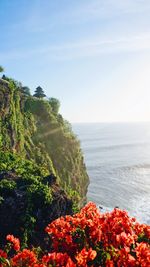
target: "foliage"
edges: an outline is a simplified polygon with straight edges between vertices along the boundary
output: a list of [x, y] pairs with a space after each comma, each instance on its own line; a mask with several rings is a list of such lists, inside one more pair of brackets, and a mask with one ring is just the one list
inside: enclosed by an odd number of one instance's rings
[[50, 204], [52, 201], [52, 192], [51, 188], [47, 185], [44, 184], [40, 182], [36, 182], [38, 183], [34, 183], [30, 185], [27, 189], [28, 193], [30, 196], [30, 202], [39, 208], [40, 208], [40, 206], [44, 204], [47, 205], [45, 204]]
[[0, 194], [3, 195], [7, 195], [7, 197], [9, 193], [12, 192], [15, 188], [16, 190], [16, 182], [12, 180], [2, 179], [0, 182]]
[[[10, 195], [12, 197], [12, 201], [17, 198], [18, 193], [20, 197], [20, 201], [25, 201], [25, 208], [23, 217], [18, 217], [18, 224], [22, 221], [22, 227], [26, 235], [26, 242], [29, 237], [33, 234], [36, 221], [36, 215], [37, 210], [41, 209], [45, 209], [49, 205], [52, 203], [53, 197], [52, 189], [48, 183], [45, 183], [45, 177], [49, 174], [47, 170], [42, 166], [38, 166], [32, 161], [26, 160], [19, 156], [10, 152], [0, 151], [0, 187], [1, 205], [5, 204], [5, 203]], [[14, 228], [14, 232], [16, 231]]]
[[21, 88], [21, 92], [26, 96], [30, 96], [31, 95], [30, 90], [30, 88], [26, 86], [24, 86]]
[[12, 85], [14, 88], [15, 89], [21, 89], [22, 85], [22, 83], [12, 78], [8, 77], [5, 75], [4, 76], [3, 74], [2, 79], [7, 81], [12, 84]]
[[54, 114], [58, 114], [60, 106], [60, 101], [57, 99], [52, 97], [50, 98], [49, 99], [49, 104], [51, 105], [52, 111]]
[[35, 91], [35, 92], [33, 96], [39, 98], [43, 98], [47, 96], [45, 95], [43, 89], [39, 86], [38, 86]]
[[4, 69], [1, 65], [0, 68], [0, 72], [4, 72]]
[[2, 77], [3, 80], [7, 80], [7, 76], [6, 78], [5, 74], [3, 74]]
[[[49, 224], [45, 229], [51, 240], [48, 251], [44, 251], [42, 252], [40, 248], [34, 248], [31, 250], [27, 248], [22, 250], [20, 247], [20, 241], [12, 235], [7, 235], [6, 239], [8, 243], [6, 245], [3, 250], [0, 250], [0, 262], [2, 267], [6, 266], [15, 267], [13, 266], [24, 267], [71, 267], [121, 267], [148, 267], [150, 260], [150, 226], [143, 224], [139, 224], [135, 219], [128, 216], [127, 212], [119, 209], [115, 209], [109, 213], [101, 214], [94, 203], [89, 202], [79, 213], [72, 216], [61, 217]], [[139, 242], [139, 236], [142, 237]]]
[[51, 115], [50, 117], [51, 112], [51, 108], [48, 102], [48, 101], [45, 100], [40, 98], [35, 98], [31, 97], [29, 98], [25, 101], [25, 106], [24, 108], [25, 112], [31, 112], [34, 116], [38, 116], [39, 118], [39, 115], [42, 119], [44, 124], [44, 120], [49, 119], [50, 122]]
[[[71, 126], [60, 114], [57, 114], [59, 105], [59, 100], [52, 98], [53, 102], [52, 106], [49, 101], [45, 99], [31, 96], [25, 97], [21, 92], [23, 87], [22, 84], [6, 76], [4, 77], [9, 83], [5, 85], [5, 88], [0, 84], [0, 110], [1, 114], [0, 121], [0, 149], [9, 150], [18, 153], [24, 158], [32, 159], [37, 164], [41, 164], [47, 169], [49, 173], [53, 173], [57, 176], [59, 185], [61, 186], [74, 201], [76, 208], [77, 204], [81, 207], [86, 200], [86, 195], [88, 183], [88, 177], [85, 166], [83, 161], [83, 157], [79, 142], [72, 131]], [[71, 190], [75, 192], [72, 195]]]
[[[37, 148], [39, 148], [39, 143], [41, 146], [39, 153], [40, 155], [45, 155], [44, 161], [46, 161], [46, 153], [50, 158], [52, 162], [54, 170], [52, 172], [56, 174], [58, 178], [60, 184], [71, 198], [73, 198], [76, 207], [77, 202], [79, 206], [83, 205], [83, 198], [86, 194], [86, 190], [88, 182], [88, 176], [87, 176], [82, 154], [80, 147], [80, 144], [76, 137], [73, 133], [70, 124], [66, 121], [63, 118], [60, 114], [54, 114], [51, 106], [47, 100], [30, 97], [25, 101], [25, 112], [31, 112], [35, 119], [36, 131], [32, 138], [32, 142], [33, 141]], [[77, 192], [74, 194], [70, 194], [71, 190], [70, 189]], [[41, 163], [41, 156], [39, 161]], [[42, 149], [42, 153], [40, 152]], [[37, 162], [37, 156], [36, 159]]]

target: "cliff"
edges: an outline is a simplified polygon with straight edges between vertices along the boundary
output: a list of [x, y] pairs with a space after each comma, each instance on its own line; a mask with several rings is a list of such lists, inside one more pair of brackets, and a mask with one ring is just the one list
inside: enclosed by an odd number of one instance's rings
[[[8, 214], [4, 210], [8, 209], [15, 214], [17, 204], [22, 203], [21, 212], [26, 212], [25, 204], [26, 202], [26, 193], [28, 196], [28, 182], [25, 186], [26, 190], [22, 189], [22, 182], [20, 186], [20, 181], [28, 180], [29, 178], [33, 178], [30, 185], [37, 181], [36, 176], [40, 177], [40, 190], [49, 190], [46, 188], [41, 189], [44, 183], [46, 177], [54, 177], [53, 186], [47, 182], [47, 186], [52, 189], [52, 199], [50, 210], [53, 215], [49, 214], [46, 221], [50, 221], [63, 214], [66, 214], [72, 210], [70, 201], [77, 204], [80, 208], [86, 201], [86, 196], [89, 180], [84, 163], [79, 141], [73, 133], [69, 124], [65, 121], [61, 115], [53, 111], [49, 101], [39, 98], [25, 95], [16, 84], [13, 80], [7, 81], [0, 79], [0, 146], [1, 152], [0, 159], [1, 163], [0, 168], [0, 197], [1, 201], [0, 208], [0, 216], [4, 215], [4, 221]], [[3, 180], [11, 181], [15, 180], [16, 185], [11, 193], [10, 200], [4, 190], [12, 187]], [[33, 220], [39, 221], [37, 216], [34, 211]], [[3, 224], [1, 219], [0, 229], [3, 229]], [[38, 170], [32, 173], [31, 168]], [[37, 213], [41, 213], [41, 211], [36, 210]], [[21, 202], [17, 199], [22, 199]], [[12, 213], [10, 218], [13, 218]], [[10, 208], [10, 201], [12, 205]], [[43, 208], [45, 199], [43, 202]]]
[[43, 246], [44, 230], [49, 221], [52, 221], [61, 216], [68, 214], [72, 214], [72, 201], [69, 199], [64, 191], [57, 183], [56, 177], [52, 174], [48, 174], [48, 171], [44, 167], [40, 167], [32, 161], [26, 160], [14, 153], [1, 151], [0, 154], [0, 234], [1, 232], [0, 243], [3, 243], [6, 235], [11, 233], [19, 237], [25, 245], [28, 244], [36, 246]]
[[1, 80], [0, 83], [0, 148], [2, 149], [11, 151], [20, 155], [25, 158], [32, 160], [36, 163], [46, 167], [50, 173], [56, 174], [59, 183], [68, 194], [76, 193], [70, 191], [74, 190], [79, 193], [80, 205], [84, 203], [86, 199], [87, 188], [89, 180], [84, 163], [79, 141], [73, 133], [69, 124], [64, 120], [60, 114], [55, 114], [52, 109], [48, 101], [31, 96], [25, 96], [11, 81], [9, 84], [5, 81]]

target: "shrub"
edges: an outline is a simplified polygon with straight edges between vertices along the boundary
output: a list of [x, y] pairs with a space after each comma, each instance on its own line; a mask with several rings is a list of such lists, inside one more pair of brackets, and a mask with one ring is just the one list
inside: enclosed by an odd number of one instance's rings
[[19, 240], [11, 236], [7, 237], [7, 239], [10, 243], [9, 249], [13, 248], [15, 252], [13, 256], [8, 249], [8, 245], [6, 245], [4, 250], [0, 250], [0, 266], [37, 267], [89, 267], [87, 266], [96, 267], [148, 267], [150, 262], [150, 226], [143, 224], [139, 224], [135, 219], [128, 216], [127, 212], [116, 208], [111, 212], [102, 214], [97, 208], [95, 204], [90, 202], [78, 213], [72, 216], [60, 217], [47, 226], [46, 230], [52, 242], [52, 246], [49, 246], [49, 253], [45, 253], [38, 249], [33, 248], [32, 250], [26, 249], [18, 251], [19, 244]]

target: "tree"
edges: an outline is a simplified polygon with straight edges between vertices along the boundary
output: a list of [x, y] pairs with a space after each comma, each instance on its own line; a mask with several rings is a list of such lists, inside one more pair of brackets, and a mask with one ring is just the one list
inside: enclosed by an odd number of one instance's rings
[[60, 101], [58, 99], [54, 98], [49, 98], [49, 104], [51, 105], [52, 111], [53, 112], [56, 114], [58, 114], [58, 113], [60, 106]]
[[47, 96], [45, 95], [43, 89], [39, 86], [38, 86], [35, 91], [35, 92], [33, 96], [39, 98], [43, 98]]
[[4, 72], [4, 69], [1, 65], [0, 68], [0, 72]]
[[22, 83], [16, 80], [14, 80], [14, 79], [9, 77], [4, 74], [3, 73], [2, 79], [10, 83], [11, 82], [15, 87], [16, 88], [20, 90], [21, 90], [22, 86]]
[[31, 95], [30, 90], [30, 88], [26, 86], [23, 86], [21, 89], [21, 91], [24, 95], [29, 96]]
[[2, 77], [3, 80], [7, 80], [7, 76], [6, 78], [5, 74], [3, 74]]

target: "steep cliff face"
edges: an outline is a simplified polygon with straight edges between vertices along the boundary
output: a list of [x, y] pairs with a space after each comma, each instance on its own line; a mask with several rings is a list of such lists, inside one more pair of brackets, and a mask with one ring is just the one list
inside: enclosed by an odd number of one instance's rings
[[72, 201], [69, 199], [64, 191], [57, 183], [57, 179], [53, 174], [49, 174], [47, 169], [42, 166], [40, 166], [30, 160], [26, 160], [23, 158], [12, 152], [0, 151], [0, 234], [1, 232], [0, 241], [1, 245], [5, 239], [6, 235], [11, 233], [20, 238], [25, 245], [28, 244], [36, 246], [43, 246], [44, 230], [48, 223], [61, 216], [72, 213]]
[[57, 176], [58, 183], [67, 193], [72, 199], [76, 199], [81, 206], [86, 200], [87, 187], [89, 182], [88, 175], [87, 175], [79, 142], [68, 125], [64, 120], [60, 114], [55, 114], [52, 110], [50, 103], [46, 100], [40, 99], [30, 96], [25, 96], [11, 81], [10, 83], [6, 82], [1, 79], [0, 82], [0, 148], [4, 151], [11, 151], [20, 155], [21, 157], [32, 160], [37, 164], [46, 168], [50, 174], [51, 173]]

